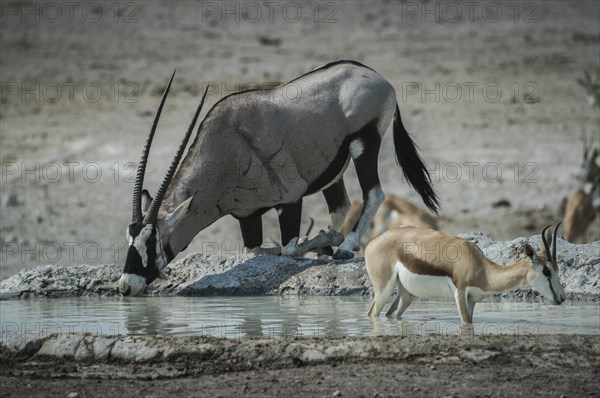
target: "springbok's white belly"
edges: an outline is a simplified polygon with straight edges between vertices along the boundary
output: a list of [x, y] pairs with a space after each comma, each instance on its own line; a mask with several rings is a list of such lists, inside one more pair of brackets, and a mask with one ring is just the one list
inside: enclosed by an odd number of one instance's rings
[[398, 261], [396, 264], [396, 269], [401, 283], [404, 288], [414, 296], [425, 298], [435, 298], [439, 297], [448, 298], [454, 298], [454, 293], [456, 289], [450, 277], [438, 276], [421, 275], [411, 272], [404, 266], [402, 262]]

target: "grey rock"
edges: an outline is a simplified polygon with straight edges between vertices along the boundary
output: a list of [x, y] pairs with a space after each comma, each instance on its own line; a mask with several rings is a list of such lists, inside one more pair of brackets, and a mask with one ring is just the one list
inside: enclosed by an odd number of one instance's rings
[[[196, 296], [223, 295], [339, 295], [370, 294], [372, 290], [366, 271], [363, 258], [341, 261], [273, 256], [257, 256], [250, 254], [233, 257], [205, 256], [193, 254], [167, 267], [167, 279], [154, 281], [145, 292], [149, 295], [173, 295]], [[118, 295], [117, 283], [123, 267], [119, 264], [102, 265], [81, 265], [75, 266], [45, 265], [22, 271], [0, 283], [0, 299], [37, 296], [50, 297]], [[557, 255], [559, 263], [561, 281], [570, 299], [600, 300], [600, 242], [585, 244], [572, 244], [559, 237]], [[478, 245], [489, 258], [501, 264], [515, 262], [523, 257], [522, 247], [526, 242], [540, 251], [543, 246], [540, 235], [503, 242], [495, 241], [482, 233], [468, 233], [459, 236]], [[530, 291], [518, 291], [501, 295], [513, 299], [529, 299], [535, 294]]]

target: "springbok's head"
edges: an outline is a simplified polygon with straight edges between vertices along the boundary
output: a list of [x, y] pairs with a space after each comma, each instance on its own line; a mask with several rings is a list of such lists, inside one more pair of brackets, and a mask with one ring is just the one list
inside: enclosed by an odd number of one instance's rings
[[590, 151], [591, 145], [585, 137], [582, 138], [584, 148], [583, 151], [583, 158], [576, 178], [583, 184], [590, 183], [594, 188], [596, 185], [600, 185], [600, 166], [596, 160], [599, 158], [600, 152], [596, 146]]
[[531, 262], [531, 275], [530, 279], [532, 288], [540, 293], [549, 300], [551, 300], [554, 304], [559, 305], [566, 300], [566, 295], [559, 280], [559, 271], [556, 256], [556, 245], [557, 231], [560, 225], [559, 222], [554, 231], [554, 235], [550, 232], [549, 240], [553, 243], [550, 247], [546, 235], [546, 231], [550, 226], [545, 227], [541, 234], [544, 246], [545, 252], [540, 252], [536, 253], [531, 246], [525, 245], [524, 249], [525, 253], [529, 258]]
[[167, 264], [174, 258], [174, 254], [169, 245], [168, 239], [174, 227], [185, 215], [193, 198], [187, 200], [179, 205], [172, 213], [159, 217], [159, 209], [175, 173], [199, 115], [206, 95], [206, 90], [197, 109], [192, 122], [153, 200], [147, 191], [142, 189], [148, 155], [161, 112], [175, 74], [174, 72], [164, 92], [150, 132], [147, 138], [137, 172], [133, 195], [133, 209], [132, 222], [128, 227], [126, 233], [129, 246], [123, 272], [118, 284], [120, 293], [125, 296], [137, 296], [142, 294], [147, 285], [159, 277], [164, 277], [163, 271]]

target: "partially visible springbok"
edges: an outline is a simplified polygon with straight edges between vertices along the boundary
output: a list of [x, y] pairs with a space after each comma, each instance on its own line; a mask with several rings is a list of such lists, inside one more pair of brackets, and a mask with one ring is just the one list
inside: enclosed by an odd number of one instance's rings
[[583, 157], [576, 179], [583, 185], [589, 184], [594, 185], [600, 184], [600, 165], [597, 160], [600, 154], [598, 148], [592, 145], [591, 141], [585, 135], [580, 138], [583, 144]]
[[536, 253], [528, 243], [523, 246], [525, 258], [511, 265], [501, 265], [488, 259], [476, 245], [463, 239], [436, 231], [411, 227], [403, 227], [389, 230], [371, 240], [367, 245], [365, 251], [366, 268], [374, 288], [374, 299], [368, 313], [369, 317], [377, 317], [394, 292], [394, 288], [398, 287], [398, 294], [386, 315], [400, 318], [416, 296], [426, 298], [443, 297], [455, 299], [461, 319], [464, 324], [472, 324], [475, 303], [483, 300], [485, 296], [520, 288], [531, 287], [558, 306], [567, 299], [559, 280], [556, 253], [556, 239], [559, 223], [549, 239], [552, 243], [552, 252], [544, 235], [549, 226], [541, 232], [545, 251]]
[[[407, 180], [431, 210], [436, 211], [438, 203], [427, 169], [402, 122], [394, 87], [373, 69], [352, 61], [333, 62], [271, 89], [254, 90], [232, 94], [219, 100], [205, 116], [185, 157], [184, 152], [202, 108], [203, 98], [154, 199], [143, 188], [146, 164], [151, 144], [173, 77], [167, 85], [144, 147], [134, 186], [132, 220], [126, 232], [129, 246], [122, 275], [119, 281], [119, 290], [124, 295], [140, 295], [148, 284], [163, 274], [163, 270], [192, 240], [199, 232], [226, 215], [234, 216], [239, 222], [245, 248], [259, 248], [263, 244], [262, 215], [272, 207], [278, 211], [282, 245], [281, 254], [299, 256], [315, 248], [337, 246], [334, 259], [349, 259], [359, 247], [360, 238], [384, 198], [377, 171], [378, 156], [383, 135], [392, 123], [396, 158]], [[328, 206], [331, 221], [328, 230], [305, 242], [299, 243], [303, 197], [322, 191]], [[342, 177], [351, 159], [354, 165], [366, 205], [359, 218], [346, 238], [338, 232], [350, 204]]]
[[[368, 228], [364, 233], [361, 242], [364, 246], [373, 237], [382, 233], [388, 229], [395, 228], [404, 225], [436, 230], [438, 230], [437, 218], [427, 211], [417, 206], [411, 202], [398, 196], [391, 194], [386, 194], [383, 202], [379, 208]], [[359, 200], [355, 200], [350, 207], [340, 231], [344, 236], [348, 233], [358, 218], [362, 210], [363, 202]]]
[[583, 160], [577, 178], [581, 186], [565, 201], [563, 224], [565, 231], [565, 238], [570, 242], [574, 243], [582, 240], [589, 226], [595, 218], [597, 211], [594, 207], [593, 199], [596, 188], [600, 185], [600, 167], [596, 161], [599, 154], [597, 148], [592, 149], [590, 155], [590, 148], [589, 144], [585, 138], [583, 138], [584, 149], [583, 156]]
[[593, 107], [596, 106], [600, 106], [600, 73], [597, 72], [594, 80], [593, 80], [589, 71], [585, 70], [582, 78], [577, 78], [577, 83], [584, 88], [587, 96], [589, 105]]
[[575, 243], [581, 241], [585, 234], [589, 225], [592, 223], [596, 215], [596, 211], [593, 205], [593, 201], [592, 199], [595, 188], [594, 186], [591, 192], [587, 193], [581, 188], [576, 190], [568, 199], [566, 203], [563, 221], [565, 233], [565, 239], [571, 243]]

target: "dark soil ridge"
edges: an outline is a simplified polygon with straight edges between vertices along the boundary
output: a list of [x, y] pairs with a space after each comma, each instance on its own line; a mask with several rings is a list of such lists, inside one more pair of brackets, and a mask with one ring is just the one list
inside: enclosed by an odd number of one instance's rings
[[[516, 361], [532, 356], [540, 358], [550, 354], [561, 354], [567, 363], [570, 356], [577, 356], [578, 366], [600, 369], [600, 335], [473, 335], [467, 330], [461, 335], [351, 337], [331, 338], [301, 338], [274, 340], [264, 339], [221, 339], [208, 337], [138, 336], [96, 336], [88, 334], [55, 334], [39, 339], [22, 340], [21, 336], [4, 336], [0, 345], [1, 368], [3, 375], [24, 364], [37, 365], [49, 363], [67, 367], [76, 364], [119, 366], [127, 364], [139, 364], [142, 371], [146, 366], [149, 371], [157, 363], [174, 365], [166, 375], [154, 374], [152, 378], [182, 376], [189, 374], [216, 374], [257, 369], [282, 369], [331, 364], [397, 361], [406, 362], [461, 362], [468, 363]], [[138, 378], [141, 372], [134, 374], [123, 374], [118, 378]]]

